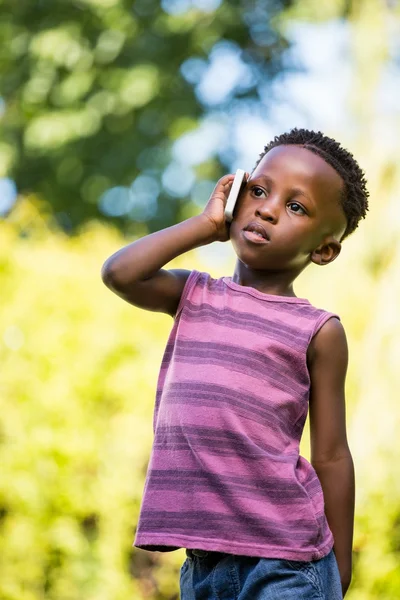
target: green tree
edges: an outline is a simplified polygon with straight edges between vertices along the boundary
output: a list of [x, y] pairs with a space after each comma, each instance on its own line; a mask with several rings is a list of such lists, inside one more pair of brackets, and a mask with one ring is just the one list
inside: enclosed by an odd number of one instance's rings
[[[180, 135], [196, 126], [200, 118], [211, 109], [220, 109], [227, 113], [238, 104], [257, 100], [261, 90], [282, 68], [282, 52], [288, 43], [279, 30], [278, 17], [284, 8], [291, 5], [292, 0], [257, 1], [185, 0], [82, 0], [67, 1], [61, 0], [0, 0], [0, 37], [2, 44], [0, 59], [0, 94], [3, 99], [3, 114], [0, 120], [0, 175], [14, 178], [20, 193], [34, 192], [49, 203], [56, 218], [66, 230], [72, 230], [92, 218], [109, 219], [111, 213], [117, 226], [134, 233], [142, 226], [137, 221], [146, 221], [152, 230], [178, 221], [188, 200], [187, 193], [168, 194], [160, 179], [171, 161], [171, 145]], [[196, 92], [196, 86], [209, 66], [211, 53], [221, 47], [239, 60], [242, 70], [240, 81], [233, 82], [230, 92], [211, 103]], [[214, 180], [226, 169], [224, 158], [215, 153], [207, 158], [207, 171]], [[138, 183], [141, 206], [132, 206], [131, 185], [140, 172], [147, 176]], [[99, 200], [105, 191], [116, 187], [120, 188], [108, 198], [105, 213], [100, 210]], [[153, 201], [159, 195], [158, 207]]]

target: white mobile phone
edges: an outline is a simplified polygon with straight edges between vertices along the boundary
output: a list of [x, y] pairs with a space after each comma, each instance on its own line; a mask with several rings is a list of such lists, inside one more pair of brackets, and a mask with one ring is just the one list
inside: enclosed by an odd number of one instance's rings
[[245, 171], [241, 169], [237, 169], [233, 183], [229, 194], [225, 208], [225, 217], [226, 221], [231, 222], [233, 218], [233, 214], [236, 203], [245, 177]]

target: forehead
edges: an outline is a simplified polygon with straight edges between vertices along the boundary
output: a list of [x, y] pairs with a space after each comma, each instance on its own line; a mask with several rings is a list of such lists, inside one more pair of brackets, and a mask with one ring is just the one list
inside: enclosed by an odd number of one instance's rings
[[281, 179], [291, 185], [305, 186], [310, 188], [316, 192], [328, 193], [329, 198], [333, 194], [338, 202], [343, 186], [343, 180], [334, 168], [318, 155], [300, 146], [290, 145], [281, 145], [270, 150], [262, 159], [253, 173], [251, 177], [253, 179], [261, 175], [269, 176], [275, 180]]

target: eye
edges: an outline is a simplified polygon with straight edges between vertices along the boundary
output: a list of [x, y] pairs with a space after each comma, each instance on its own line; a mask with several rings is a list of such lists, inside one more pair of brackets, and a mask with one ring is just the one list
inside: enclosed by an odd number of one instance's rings
[[254, 186], [251, 191], [257, 198], [261, 197], [263, 194], [267, 194], [266, 193], [264, 189], [258, 186]]
[[292, 212], [299, 215], [303, 215], [307, 214], [305, 210], [299, 203], [295, 202], [290, 202], [289, 204], [288, 202], [288, 206], [291, 211]]

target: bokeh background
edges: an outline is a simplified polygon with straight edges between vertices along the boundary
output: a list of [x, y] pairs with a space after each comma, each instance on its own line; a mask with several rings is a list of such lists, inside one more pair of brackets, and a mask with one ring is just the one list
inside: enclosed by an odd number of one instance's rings
[[[340, 313], [348, 335], [351, 359], [347, 383], [349, 439], [356, 466], [357, 498], [353, 581], [348, 600], [400, 599], [400, 401], [400, 320], [398, 315], [400, 295], [400, 8], [396, 0], [161, 0], [0, 0], [0, 265], [1, 283], [0, 344], [0, 600], [177, 600], [182, 551], [161, 555], [131, 548], [152, 438], [152, 412], [158, 369], [172, 319], [138, 310], [113, 297], [100, 281], [100, 268], [105, 258], [129, 241], [201, 211], [218, 177], [239, 167], [250, 171], [264, 145], [275, 135], [295, 126], [319, 129], [341, 141], [356, 156], [367, 175], [371, 195], [369, 216], [345, 243], [340, 258], [327, 269], [310, 268], [299, 281], [297, 292], [318, 306]], [[235, 258], [229, 244], [216, 243], [179, 258], [173, 266], [208, 270], [215, 276], [231, 274]], [[308, 457], [307, 433], [302, 450]]]

